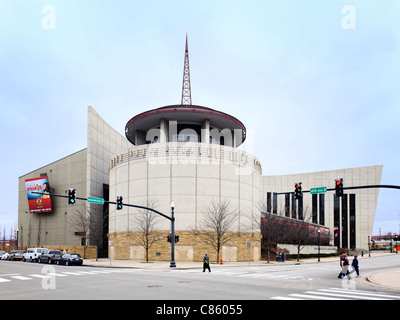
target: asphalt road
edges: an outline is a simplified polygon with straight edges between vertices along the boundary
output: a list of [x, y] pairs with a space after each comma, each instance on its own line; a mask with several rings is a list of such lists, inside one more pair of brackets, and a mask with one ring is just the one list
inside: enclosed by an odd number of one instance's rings
[[[231, 300], [240, 301], [244, 300], [329, 299], [339, 300], [354, 299], [366, 299], [370, 300], [383, 299], [400, 299], [400, 290], [396, 290], [377, 286], [365, 281], [365, 275], [399, 268], [400, 254], [365, 260], [360, 265], [361, 278], [338, 280], [339, 262], [330, 262], [315, 264], [287, 265], [270, 265], [250, 267], [224, 267], [204, 273], [199, 269], [171, 270], [106, 268], [92, 267], [47, 265], [27, 262], [0, 261], [0, 300], [62, 300], [104, 300], [169, 300]], [[159, 312], [168, 312], [167, 308]]]

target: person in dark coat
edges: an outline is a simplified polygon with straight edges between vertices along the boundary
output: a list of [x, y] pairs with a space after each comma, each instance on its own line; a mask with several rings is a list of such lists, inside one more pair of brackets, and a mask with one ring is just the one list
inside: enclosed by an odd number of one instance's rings
[[353, 272], [356, 271], [358, 277], [360, 276], [359, 271], [358, 259], [356, 258], [359, 256], [355, 255], [353, 260], [352, 263], [352, 267], [354, 268]]
[[209, 258], [206, 252], [205, 255], [203, 259], [203, 272], [205, 272], [205, 269], [208, 269], [209, 273], [210, 271], [211, 273], [210, 264]]

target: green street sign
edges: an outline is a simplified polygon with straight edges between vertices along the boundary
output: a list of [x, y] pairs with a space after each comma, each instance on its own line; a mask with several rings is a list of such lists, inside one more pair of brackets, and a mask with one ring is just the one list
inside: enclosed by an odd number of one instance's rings
[[319, 187], [317, 188], [310, 188], [310, 194], [314, 194], [325, 193], [327, 192], [327, 187]]
[[102, 198], [88, 197], [87, 200], [87, 202], [91, 203], [100, 204], [104, 204], [104, 199]]

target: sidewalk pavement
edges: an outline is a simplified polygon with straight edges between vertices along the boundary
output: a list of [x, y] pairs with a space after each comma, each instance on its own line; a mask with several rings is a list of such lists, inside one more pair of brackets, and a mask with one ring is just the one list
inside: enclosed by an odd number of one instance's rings
[[[90, 266], [108, 268], [127, 268], [150, 269], [154, 269], [167, 270], [171, 269], [169, 261], [155, 261], [149, 262], [130, 260], [112, 260], [103, 258], [101, 259], [84, 259], [83, 266]], [[309, 264], [318, 263], [318, 258], [302, 259], [298, 262], [295, 260], [287, 260], [284, 262], [268, 261], [253, 261], [227, 262], [223, 262], [223, 264], [211, 263], [211, 268], [216, 269], [224, 267], [244, 267], [267, 266], [278, 266], [304, 264]], [[400, 290], [400, 269], [391, 271], [372, 274], [363, 279], [374, 284], [392, 288]], [[174, 269], [202, 269], [202, 262], [182, 262], [178, 261]], [[370, 258], [367, 254], [362, 257], [358, 257], [359, 261], [387, 255], [393, 255], [393, 253], [379, 252], [372, 252]], [[338, 257], [321, 257], [320, 263], [338, 261]]]

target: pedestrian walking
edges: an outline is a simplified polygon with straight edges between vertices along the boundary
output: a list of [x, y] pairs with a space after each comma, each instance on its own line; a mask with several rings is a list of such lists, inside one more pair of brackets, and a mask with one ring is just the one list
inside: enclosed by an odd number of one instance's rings
[[360, 276], [359, 271], [358, 257], [358, 255], [355, 255], [353, 260], [352, 262], [352, 266], [354, 270], [352, 272], [356, 271], [357, 275], [358, 278]]
[[347, 254], [344, 253], [341, 257], [341, 265], [342, 269], [338, 276], [338, 278], [343, 278], [341, 277], [345, 276], [349, 274], [348, 268], [349, 266], [349, 262], [347, 258]]
[[203, 259], [203, 272], [205, 272], [205, 269], [208, 269], [209, 273], [210, 271], [211, 273], [210, 264], [209, 258], [206, 252], [205, 255]]

